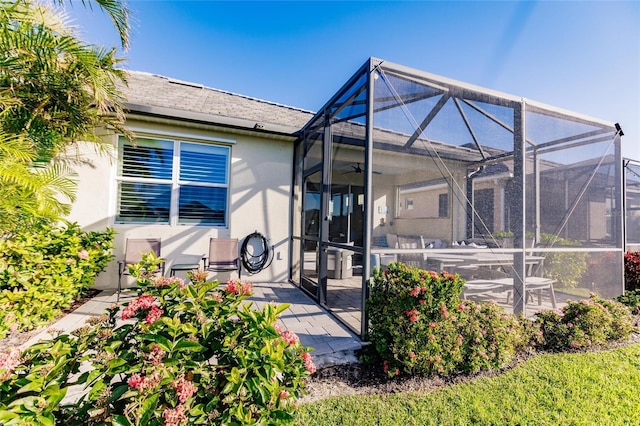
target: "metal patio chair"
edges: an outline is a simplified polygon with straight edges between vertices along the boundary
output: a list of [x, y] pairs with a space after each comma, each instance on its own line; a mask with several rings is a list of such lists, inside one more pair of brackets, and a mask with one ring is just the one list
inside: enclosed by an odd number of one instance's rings
[[239, 279], [241, 276], [241, 266], [238, 248], [238, 238], [211, 238], [209, 246], [208, 256], [203, 258], [204, 270], [209, 271], [221, 272], [226, 271], [237, 271]]
[[[125, 254], [124, 259], [118, 261], [118, 268], [119, 276], [117, 292], [117, 301], [119, 302], [120, 295], [122, 291], [122, 279], [123, 275], [130, 275], [128, 265], [140, 262], [144, 253], [153, 252], [158, 257], [160, 257], [161, 245], [161, 239], [126, 239]], [[160, 263], [158, 271], [164, 276], [164, 263]]]

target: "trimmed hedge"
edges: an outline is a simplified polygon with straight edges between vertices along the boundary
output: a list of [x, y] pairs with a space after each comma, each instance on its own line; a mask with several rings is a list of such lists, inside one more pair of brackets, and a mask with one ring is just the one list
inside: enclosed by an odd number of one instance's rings
[[101, 232], [85, 232], [76, 224], [70, 224], [64, 227], [47, 226], [30, 233], [18, 235], [11, 239], [0, 240], [0, 338], [4, 337], [8, 332], [26, 330], [48, 323], [63, 309], [70, 307], [85, 291], [95, 283], [96, 276], [102, 271], [113, 258], [112, 252], [114, 232], [111, 228]]

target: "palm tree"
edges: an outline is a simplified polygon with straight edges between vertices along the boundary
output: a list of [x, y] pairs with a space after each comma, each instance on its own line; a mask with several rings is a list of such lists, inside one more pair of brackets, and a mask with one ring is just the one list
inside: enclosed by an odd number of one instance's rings
[[[0, 224], [10, 222], [12, 217], [23, 220], [31, 214], [43, 219], [56, 219], [68, 212], [70, 205], [59, 198], [73, 201], [72, 171], [60, 163], [70, 148], [81, 141], [94, 142], [99, 149], [108, 153], [110, 145], [104, 144], [96, 129], [111, 129], [129, 135], [123, 127], [124, 119], [123, 100], [119, 85], [126, 82], [124, 71], [116, 67], [122, 61], [116, 57], [116, 48], [106, 49], [86, 44], [77, 38], [63, 10], [28, 0], [16, 0], [11, 2], [0, 0], [0, 144], [3, 148], [0, 152], [0, 212], [6, 220], [0, 219]], [[117, 0], [95, 0], [110, 15], [121, 35], [124, 48], [128, 42], [128, 12]], [[19, 207], [11, 208], [9, 202], [17, 202]], [[29, 155], [17, 155], [17, 151], [27, 151]]]
[[39, 163], [34, 161], [35, 155], [29, 148], [29, 143], [20, 135], [12, 135], [0, 132], [0, 186], [1, 190], [0, 205], [0, 238], [6, 238], [45, 223], [55, 221], [70, 212], [71, 204], [75, 199], [76, 184], [74, 180], [75, 172], [62, 164]]
[[[129, 39], [129, 34], [130, 24], [129, 20], [130, 16], [130, 12], [125, 2], [118, 0], [94, 0], [97, 5], [109, 16], [118, 32], [121, 40], [121, 44], [124, 50], [128, 50], [130, 40]], [[87, 0], [80, 0], [85, 7], [91, 7], [91, 3]], [[55, 0], [59, 4], [63, 4], [64, 0]]]

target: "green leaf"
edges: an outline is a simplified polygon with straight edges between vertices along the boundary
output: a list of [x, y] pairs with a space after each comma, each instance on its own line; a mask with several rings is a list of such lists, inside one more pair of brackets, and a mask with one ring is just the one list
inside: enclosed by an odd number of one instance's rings
[[160, 394], [155, 394], [147, 398], [146, 398], [142, 404], [142, 413], [138, 423], [142, 425], [146, 425], [152, 417], [153, 413], [157, 406]]
[[10, 411], [4, 410], [0, 410], [0, 423], [4, 424], [8, 424], [9, 421], [19, 416], [15, 413]]
[[131, 426], [131, 424], [125, 416], [121, 415], [117, 414], [119, 415], [113, 415], [112, 418], [112, 426]]
[[165, 337], [157, 334], [143, 334], [137, 337], [139, 338], [137, 339], [150, 341], [156, 343], [162, 350], [166, 352], [170, 352], [173, 348], [173, 344]]
[[48, 409], [53, 411], [59, 404], [66, 395], [68, 388], [61, 388], [57, 385], [51, 385], [46, 388], [42, 395], [47, 397], [48, 404], [47, 407]]
[[109, 398], [109, 402], [113, 402], [119, 399], [129, 388], [130, 387], [126, 384], [119, 386], [115, 388]]
[[278, 315], [290, 307], [291, 304], [289, 303], [283, 303], [276, 306], [275, 311], [276, 315]]
[[174, 351], [183, 351], [198, 352], [202, 352], [206, 350], [206, 348], [197, 342], [194, 342], [183, 338], [183, 339], [178, 340], [174, 347]]
[[41, 392], [43, 383], [42, 383], [44, 378], [40, 377], [38, 380], [32, 381], [21, 387], [16, 393], [17, 394], [32, 392], [36, 392], [37, 393]]
[[181, 328], [183, 333], [189, 334], [193, 334], [195, 335], [198, 331], [198, 330], [193, 324], [189, 323], [184, 323]]
[[55, 426], [55, 418], [52, 413], [47, 413], [43, 415], [38, 415], [35, 417], [39, 424], [43, 426]]
[[107, 362], [107, 368], [111, 370], [121, 366], [127, 364], [127, 361], [121, 358], [114, 358], [116, 359], [112, 359]]

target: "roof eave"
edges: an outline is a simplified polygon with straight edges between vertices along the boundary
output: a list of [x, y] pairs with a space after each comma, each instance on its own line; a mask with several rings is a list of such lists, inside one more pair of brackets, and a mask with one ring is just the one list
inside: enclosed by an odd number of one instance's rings
[[266, 135], [286, 136], [292, 138], [296, 138], [296, 134], [300, 129], [294, 126], [288, 126], [271, 123], [260, 122], [239, 118], [222, 116], [164, 107], [132, 103], [126, 103], [125, 107], [128, 112], [141, 115], [152, 116], [180, 121], [190, 122], [246, 131], [257, 134]]

